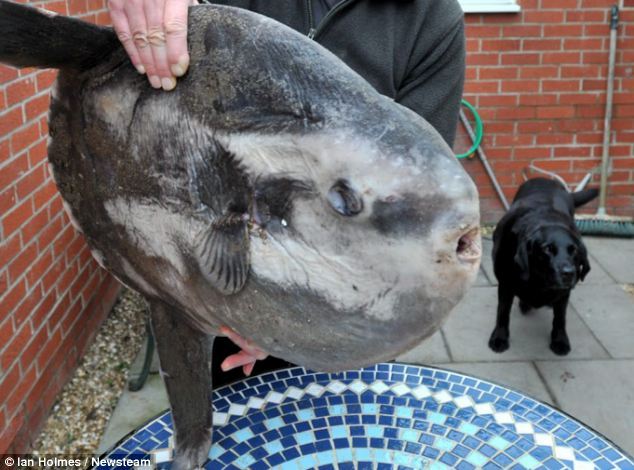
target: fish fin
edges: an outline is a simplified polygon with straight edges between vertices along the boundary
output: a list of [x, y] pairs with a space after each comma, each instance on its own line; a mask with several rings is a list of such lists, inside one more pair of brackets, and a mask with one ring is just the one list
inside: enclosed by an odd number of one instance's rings
[[196, 251], [200, 270], [206, 279], [220, 292], [227, 295], [233, 294], [241, 290], [246, 282], [250, 265], [249, 252], [249, 240], [247, 223], [239, 215], [231, 214], [217, 219], [203, 235], [197, 246]]

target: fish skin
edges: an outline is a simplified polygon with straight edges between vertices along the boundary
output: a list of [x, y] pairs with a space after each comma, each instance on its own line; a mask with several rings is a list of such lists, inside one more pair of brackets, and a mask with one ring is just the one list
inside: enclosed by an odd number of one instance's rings
[[[477, 191], [443, 140], [429, 124], [413, 112], [378, 94], [369, 84], [328, 51], [294, 31], [264, 17], [228, 7], [199, 6], [190, 10], [190, 70], [172, 93], [153, 91], [119, 52], [106, 63], [83, 73], [61, 72], [52, 105], [50, 158], [60, 191], [101, 262], [121, 280], [151, 298], [159, 298], [181, 311], [186, 322], [213, 336], [225, 324], [270, 353], [313, 369], [334, 370], [357, 367], [396, 357], [436, 331], [475, 277], [478, 261], [466, 265], [451, 259], [451, 250], [444, 245], [464, 226], [478, 225]], [[211, 281], [198, 249], [214, 225], [228, 217], [238, 225], [230, 232], [247, 236], [249, 271], [243, 283], [234, 283], [230, 295]], [[313, 189], [310, 195], [293, 201], [291, 227], [254, 231], [252, 210], [260, 180], [290, 175]], [[366, 201], [366, 211], [353, 220], [342, 218], [325, 205], [323, 196], [338, 177], [352, 178]], [[394, 195], [406, 205], [397, 230], [389, 231], [389, 211], [372, 219], [372, 210]], [[245, 271], [240, 266], [229, 263], [226, 269]]]

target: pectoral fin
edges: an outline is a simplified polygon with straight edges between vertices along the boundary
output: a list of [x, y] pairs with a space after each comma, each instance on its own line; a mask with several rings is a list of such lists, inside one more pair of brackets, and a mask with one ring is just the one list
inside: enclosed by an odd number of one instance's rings
[[205, 278], [217, 289], [222, 293], [228, 295], [233, 294], [241, 290], [247, 280], [250, 262], [249, 257], [249, 243], [247, 223], [237, 215], [226, 215], [215, 221], [203, 235], [197, 246], [197, 256], [200, 269]]

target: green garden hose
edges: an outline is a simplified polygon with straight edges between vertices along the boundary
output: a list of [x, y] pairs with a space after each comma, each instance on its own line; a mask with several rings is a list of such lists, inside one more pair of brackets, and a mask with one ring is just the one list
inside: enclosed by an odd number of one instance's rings
[[459, 159], [470, 157], [479, 147], [481, 143], [483, 136], [483, 124], [480, 116], [474, 106], [466, 100], [462, 99], [461, 104], [469, 109], [473, 116], [475, 120], [476, 127], [475, 132], [475, 138], [473, 144], [470, 149], [466, 153], [458, 154], [455, 156]]

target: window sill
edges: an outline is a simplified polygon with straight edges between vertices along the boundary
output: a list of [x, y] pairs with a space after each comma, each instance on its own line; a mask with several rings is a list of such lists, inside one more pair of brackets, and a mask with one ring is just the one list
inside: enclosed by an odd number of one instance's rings
[[484, 1], [480, 2], [468, 1], [469, 0], [460, 2], [463, 9], [464, 13], [516, 13], [521, 11], [520, 5], [514, 2], [507, 1], [499, 2], [488, 2]]

